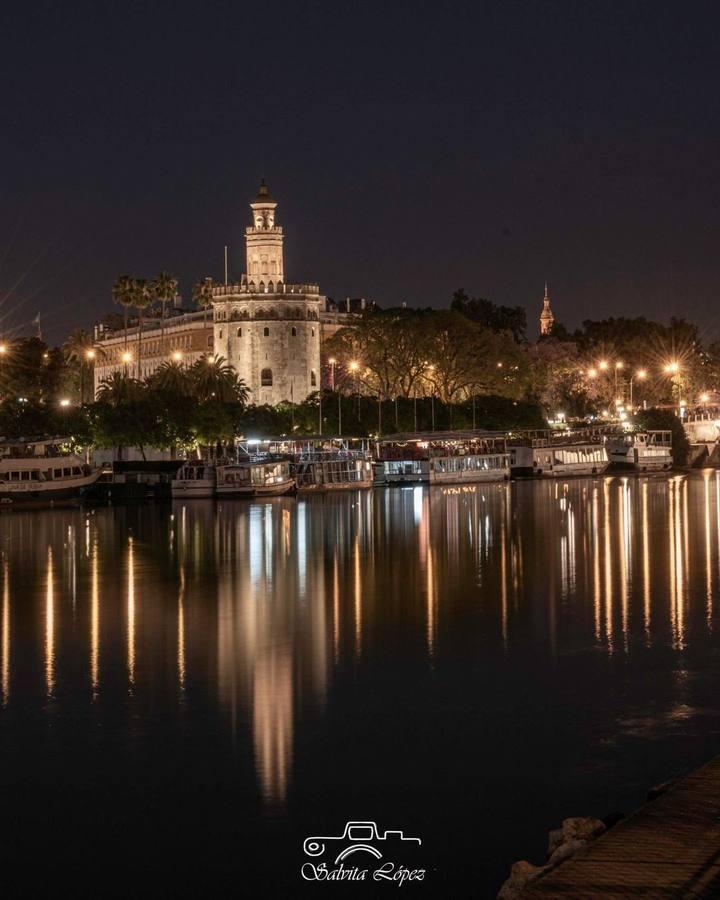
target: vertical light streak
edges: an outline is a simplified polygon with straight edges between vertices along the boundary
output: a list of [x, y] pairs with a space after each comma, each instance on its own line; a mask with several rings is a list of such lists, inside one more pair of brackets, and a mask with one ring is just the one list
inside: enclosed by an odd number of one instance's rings
[[91, 568], [91, 612], [90, 635], [90, 669], [93, 697], [96, 697], [99, 686], [99, 586], [98, 559], [98, 544], [96, 540], [92, 545]]
[[127, 568], [127, 661], [128, 677], [131, 688], [133, 687], [135, 678], [135, 619], [136, 611], [134, 559], [134, 547], [132, 535], [128, 539]]
[[336, 664], [339, 660], [339, 645], [340, 623], [340, 601], [339, 578], [337, 553], [337, 549], [333, 559], [333, 642], [334, 660]]
[[629, 601], [628, 581], [629, 577], [629, 535], [630, 531], [629, 518], [629, 508], [627, 500], [628, 485], [625, 477], [621, 482], [619, 490], [620, 503], [618, 509], [618, 522], [620, 553], [620, 579], [621, 601], [621, 625], [623, 637], [623, 645], [626, 653], [628, 649]]
[[506, 539], [506, 519], [504, 514], [501, 520], [501, 569], [500, 573], [501, 583], [501, 624], [503, 647], [506, 653], [508, 648], [508, 604], [507, 581], [507, 563], [506, 556], [507, 552]]
[[648, 484], [646, 480], [642, 485], [642, 533], [643, 555], [643, 598], [644, 624], [647, 646], [651, 641], [651, 610], [650, 587], [650, 562], [649, 539], [648, 496]]
[[177, 657], [178, 681], [180, 691], [184, 693], [186, 676], [185, 639], [184, 594], [185, 596], [185, 579], [184, 568], [181, 564], [180, 569], [180, 582], [178, 594]]
[[668, 538], [668, 545], [670, 592], [670, 620], [673, 639], [673, 648], [677, 650], [677, 598], [676, 593], [677, 589], [676, 568], [677, 561], [676, 552], [676, 543], [674, 527], [675, 519], [675, 480], [671, 479], [668, 483], [668, 495], [669, 499], [668, 518], [669, 533]]
[[614, 652], [613, 627], [613, 600], [611, 539], [610, 516], [610, 503], [609, 484], [610, 480], [606, 480], [603, 485], [604, 521], [604, 557], [605, 603], [605, 630], [609, 653]]
[[705, 470], [703, 475], [704, 479], [704, 501], [705, 505], [704, 514], [705, 536], [705, 559], [706, 581], [706, 620], [708, 629], [712, 629], [712, 551], [711, 546], [710, 483], [711, 472]]
[[54, 576], [52, 546], [48, 546], [46, 588], [45, 633], [45, 666], [46, 688], [48, 697], [52, 697], [55, 685], [55, 639]]
[[354, 605], [355, 627], [355, 634], [356, 656], [360, 656], [362, 652], [362, 631], [363, 617], [360, 566], [359, 534], [356, 534], [354, 546]]
[[0, 676], [2, 689], [3, 706], [7, 705], [9, 699], [10, 687], [10, 602], [9, 579], [9, 567], [7, 557], [3, 561], [3, 594], [2, 617], [2, 667]]
[[428, 542], [426, 552], [426, 637], [428, 653], [431, 660], [433, 660], [435, 649], [436, 614], [435, 603], [435, 584], [434, 561], [432, 545]]
[[599, 506], [599, 493], [597, 487], [593, 487], [592, 506], [592, 543], [593, 565], [593, 584], [595, 639], [599, 644], [601, 640], [601, 615], [602, 609], [601, 586], [600, 549]]

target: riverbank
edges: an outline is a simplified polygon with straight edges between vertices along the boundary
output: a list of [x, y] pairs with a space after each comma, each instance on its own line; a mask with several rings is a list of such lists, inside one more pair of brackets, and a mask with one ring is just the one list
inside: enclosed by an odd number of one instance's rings
[[526, 861], [514, 863], [510, 877], [498, 893], [498, 900], [531, 900], [542, 897], [571, 897], [577, 900], [612, 900], [629, 897], [668, 898], [716, 898], [720, 894], [720, 761], [720, 755], [678, 781], [652, 790], [648, 795], [648, 802], [630, 816], [615, 823], [591, 818], [565, 819], [561, 829], [549, 833], [548, 862], [543, 866], [535, 866]]

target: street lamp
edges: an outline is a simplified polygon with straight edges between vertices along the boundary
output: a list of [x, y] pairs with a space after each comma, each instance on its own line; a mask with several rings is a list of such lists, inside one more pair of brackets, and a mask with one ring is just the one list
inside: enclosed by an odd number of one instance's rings
[[[435, 386], [433, 381], [431, 397], [431, 415], [432, 431], [435, 432], [435, 417], [434, 400]], [[428, 367], [428, 371], [432, 373], [435, 371], [435, 367], [432, 363]]]
[[128, 364], [132, 361], [132, 355], [128, 351], [124, 351], [121, 358], [124, 364], [125, 368], [125, 373], [127, 376], [127, 368]]
[[604, 371], [608, 369], [608, 361], [603, 359], [599, 361], [598, 366], [599, 369]]
[[634, 379], [645, 380], [647, 376], [647, 371], [644, 369], [639, 369], [631, 376], [629, 384], [629, 401], [630, 409], [633, 410], [633, 385]]
[[70, 400], [66, 398], [64, 398], [60, 400], [60, 405], [62, 408], [66, 408], [70, 406]]
[[617, 396], [618, 386], [618, 371], [623, 369], [624, 365], [623, 361], [616, 361], [614, 365], [615, 393]]
[[701, 403], [703, 404], [707, 404], [708, 403], [710, 398], [709, 393], [705, 392], [701, 393], [699, 398]]
[[172, 358], [174, 362], [179, 362], [182, 360], [183, 356], [181, 351], [177, 350], [175, 350], [172, 354]]
[[337, 360], [333, 357], [328, 358], [328, 362], [331, 368], [331, 390], [334, 391], [335, 389], [335, 368]]
[[349, 365], [349, 370], [354, 373], [355, 377], [355, 391], [357, 395], [357, 411], [358, 421], [360, 418], [360, 402], [359, 383], [357, 374], [359, 369], [359, 362], [355, 360], [352, 360]]

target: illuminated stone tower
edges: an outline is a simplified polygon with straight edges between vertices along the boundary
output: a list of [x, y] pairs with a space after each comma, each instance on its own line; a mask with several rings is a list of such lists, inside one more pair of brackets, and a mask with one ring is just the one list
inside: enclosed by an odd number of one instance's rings
[[540, 315], [540, 335], [546, 335], [550, 334], [554, 323], [554, 316], [551, 309], [547, 283], [546, 282], [542, 311]]
[[284, 281], [283, 268], [283, 228], [275, 225], [275, 212], [277, 204], [271, 197], [267, 186], [263, 179], [256, 200], [250, 204], [253, 217], [253, 225], [246, 228], [247, 275], [252, 277], [255, 281], [269, 286]]
[[274, 405], [281, 402], [301, 402], [320, 386], [320, 329], [319, 314], [325, 303], [317, 284], [285, 283], [283, 256], [283, 230], [276, 223], [276, 203], [263, 180], [257, 197], [250, 203], [253, 224], [245, 229], [247, 271], [237, 283], [215, 286], [213, 290], [214, 330], [214, 353], [225, 358], [234, 368], [250, 390], [250, 403]]

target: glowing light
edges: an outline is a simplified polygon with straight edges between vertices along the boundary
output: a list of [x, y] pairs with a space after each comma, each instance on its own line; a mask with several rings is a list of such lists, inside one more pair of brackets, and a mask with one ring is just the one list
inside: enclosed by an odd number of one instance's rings
[[91, 349], [90, 349], [85, 352], [86, 359], [91, 360], [95, 359], [95, 351]]
[[664, 371], [669, 374], [676, 374], [679, 370], [680, 367], [678, 361], [671, 361], [664, 366]]
[[623, 369], [624, 367], [624, 363], [621, 361], [617, 361], [615, 364], [615, 369]]
[[70, 399], [64, 398], [60, 400], [60, 406], [64, 408], [65, 408], [69, 407], [70, 403]]
[[647, 376], [647, 371], [644, 369], [640, 369], [635, 373], [635, 377], [636, 377], [641, 380], [646, 378]]
[[121, 358], [123, 363], [128, 363], [132, 361], [132, 355], [128, 352], [127, 351], [123, 353]]
[[351, 361], [349, 365], [349, 369], [354, 372], [358, 370], [360, 363], [354, 360], [352, 361]]
[[607, 370], [608, 366], [609, 365], [607, 360], [601, 360], [598, 365], [599, 370]]
[[0, 355], [4, 354], [7, 352], [7, 348], [6, 344], [2, 343], [1, 345], [0, 343]]
[[332, 357], [331, 356], [328, 360], [328, 363], [331, 365], [335, 365], [336, 363], [336, 358]]
[[598, 374], [598, 373], [597, 369], [593, 367], [589, 369], [587, 373], [589, 378], [596, 378]]
[[700, 396], [700, 400], [703, 404], [708, 402], [710, 398], [708, 393], [707, 392], [703, 392]]
[[179, 350], [175, 350], [172, 355], [172, 359], [177, 362], [179, 362], [182, 358], [182, 354]]

